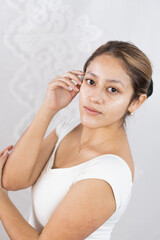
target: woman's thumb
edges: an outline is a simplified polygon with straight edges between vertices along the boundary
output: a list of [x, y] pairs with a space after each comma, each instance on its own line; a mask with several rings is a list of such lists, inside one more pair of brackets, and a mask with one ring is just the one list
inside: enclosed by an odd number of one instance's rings
[[0, 165], [3, 166], [8, 157], [8, 148], [3, 154], [0, 159]]
[[73, 99], [79, 92], [79, 91], [72, 90], [71, 93]]
[[3, 154], [2, 156], [7, 156], [8, 154], [8, 148]]

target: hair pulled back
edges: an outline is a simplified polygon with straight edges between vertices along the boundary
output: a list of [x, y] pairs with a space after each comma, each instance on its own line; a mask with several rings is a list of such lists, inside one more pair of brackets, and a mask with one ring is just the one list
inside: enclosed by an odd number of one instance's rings
[[[134, 91], [132, 96], [131, 97], [129, 104], [134, 100], [138, 99], [141, 94], [146, 94], [147, 98], [152, 95], [153, 91], [152, 70], [151, 62], [150, 61], [146, 55], [137, 47], [133, 44], [129, 42], [119, 41], [108, 41], [108, 42], [102, 45], [96, 49], [88, 59], [84, 65], [83, 70], [85, 73], [87, 68], [93, 59], [94, 60], [97, 56], [104, 55], [110, 55], [120, 60], [122, 63], [126, 72], [130, 77], [132, 86]], [[123, 119], [130, 113], [127, 110]]]

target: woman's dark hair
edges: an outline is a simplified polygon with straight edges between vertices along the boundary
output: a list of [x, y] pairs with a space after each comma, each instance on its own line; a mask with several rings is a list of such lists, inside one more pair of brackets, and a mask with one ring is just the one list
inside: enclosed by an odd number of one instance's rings
[[[93, 52], [84, 65], [83, 70], [85, 72], [91, 61], [94, 60], [97, 56], [104, 55], [110, 55], [120, 60], [125, 69], [127, 74], [130, 76], [131, 80], [132, 86], [134, 90], [133, 94], [128, 105], [129, 106], [132, 101], [138, 99], [141, 94], [146, 94], [147, 98], [152, 95], [153, 89], [152, 72], [152, 68], [151, 63], [147, 56], [138, 48], [133, 44], [129, 42], [119, 41], [110, 41], [102, 45]], [[127, 116], [131, 114], [127, 111], [124, 115], [122, 119], [123, 121], [126, 117]]]

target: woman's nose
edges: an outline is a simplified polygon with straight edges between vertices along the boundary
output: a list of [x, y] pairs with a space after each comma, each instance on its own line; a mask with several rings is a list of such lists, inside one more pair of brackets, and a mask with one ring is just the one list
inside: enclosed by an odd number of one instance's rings
[[93, 103], [103, 104], [104, 101], [102, 97], [100, 96], [92, 96], [91, 98], [90, 96], [90, 101]]

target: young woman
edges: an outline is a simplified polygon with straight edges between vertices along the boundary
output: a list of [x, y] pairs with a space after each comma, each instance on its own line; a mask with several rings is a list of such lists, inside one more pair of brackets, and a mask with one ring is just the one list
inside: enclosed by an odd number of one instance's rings
[[[1, 173], [3, 168], [2, 185], [0, 189], [0, 220], [12, 240], [34, 239], [47, 240], [82, 240], [86, 239], [109, 240], [115, 224], [121, 217], [125, 210], [130, 199], [134, 176], [134, 164], [125, 129], [125, 121], [126, 117], [136, 111], [152, 93], [153, 88], [151, 63], [144, 53], [131, 43], [120, 41], [109, 41], [97, 49], [89, 58], [85, 64], [83, 71], [74, 70], [57, 77], [49, 82], [46, 97], [34, 119], [15, 146], [11, 154], [1, 154]], [[7, 190], [16, 190], [26, 188], [32, 186], [33, 214], [28, 224], [11, 202], [7, 194]], [[44, 139], [49, 123], [57, 112], [68, 105], [73, 99], [79, 92], [79, 102], [80, 120], [71, 115], [71, 119], [60, 122], [54, 130]]]

